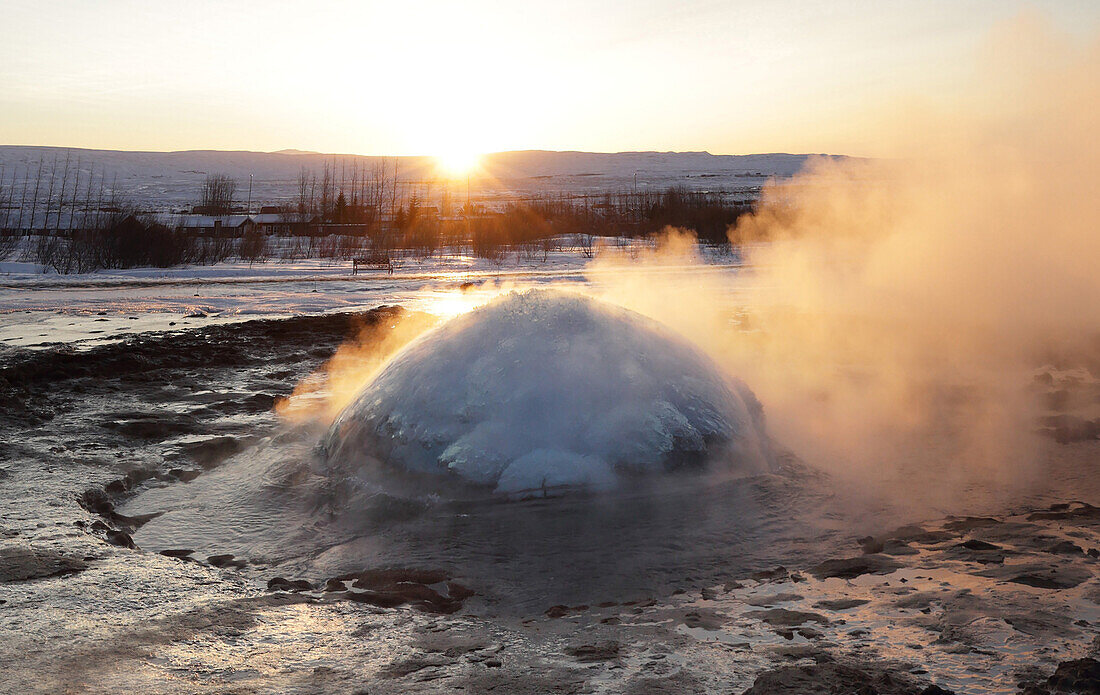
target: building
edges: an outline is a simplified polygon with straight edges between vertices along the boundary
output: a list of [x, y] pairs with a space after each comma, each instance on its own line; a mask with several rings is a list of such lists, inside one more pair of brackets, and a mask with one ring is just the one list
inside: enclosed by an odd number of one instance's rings
[[250, 215], [190, 215], [182, 215], [179, 219], [179, 226], [183, 231], [201, 235], [216, 235], [224, 233], [234, 236], [242, 236], [256, 227], [256, 223]]

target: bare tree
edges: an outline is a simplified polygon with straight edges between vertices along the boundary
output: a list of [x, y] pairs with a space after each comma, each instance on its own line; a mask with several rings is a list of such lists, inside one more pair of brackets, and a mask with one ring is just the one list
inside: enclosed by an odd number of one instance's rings
[[95, 179], [94, 162], [90, 169], [89, 177], [82, 207], [82, 214], [80, 228], [86, 230], [88, 229], [88, 213], [91, 206], [93, 205], [92, 200]]
[[82, 160], [79, 155], [75, 172], [72, 194], [70, 201], [69, 219], [67, 228], [70, 233], [73, 228], [73, 223], [78, 199]]
[[316, 176], [303, 166], [299, 172], [297, 180], [297, 196], [296, 205], [298, 216], [298, 221], [302, 223], [308, 222], [313, 212], [314, 206], [314, 193]]
[[268, 254], [267, 239], [263, 232], [254, 226], [249, 226], [239, 244], [238, 253], [239, 257], [243, 260], [248, 261], [250, 268], [257, 261], [262, 262], [266, 259]]
[[37, 211], [38, 198], [40, 189], [43, 172], [43, 159], [40, 157], [38, 164], [34, 190], [32, 201], [30, 219], [28, 226], [33, 232], [35, 224], [35, 218]]
[[48, 232], [50, 212], [53, 199], [53, 195], [56, 175], [57, 163], [57, 155], [55, 154], [50, 173], [50, 181], [45, 208], [45, 216], [43, 230]]
[[335, 168], [335, 161], [331, 163], [327, 160], [323, 162], [322, 171], [320, 210], [323, 221], [327, 219], [335, 202], [334, 188]]
[[30, 165], [25, 162], [23, 185], [20, 202], [18, 221], [17, 226], [21, 232], [23, 229], [23, 218], [27, 192], [29, 185]]
[[[4, 179], [6, 172], [4, 163], [0, 163], [0, 207], [3, 207], [4, 213], [4, 218], [2, 223], [0, 223], [0, 230], [5, 230], [7, 227], [8, 218], [10, 215], [10, 207], [11, 187], [5, 185]], [[14, 182], [14, 173], [13, 175], [13, 184]]]
[[62, 178], [55, 224], [55, 229], [60, 231], [61, 225], [61, 220], [65, 204], [65, 198], [68, 184], [71, 158], [71, 150], [67, 150], [64, 165], [63, 174]]
[[205, 177], [201, 190], [201, 205], [208, 213], [217, 215], [228, 214], [232, 211], [234, 194], [236, 190], [236, 181], [228, 176], [220, 174], [210, 174]]

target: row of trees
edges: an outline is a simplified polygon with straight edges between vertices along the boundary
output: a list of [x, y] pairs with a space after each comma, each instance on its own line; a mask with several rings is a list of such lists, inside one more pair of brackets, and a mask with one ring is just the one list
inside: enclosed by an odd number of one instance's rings
[[20, 172], [17, 166], [6, 167], [0, 162], [0, 233], [27, 230], [42, 230], [52, 232], [80, 230], [96, 226], [101, 216], [120, 210], [115, 177], [108, 185], [106, 169], [97, 170], [94, 164], [86, 166], [79, 155], [75, 160], [69, 151], [62, 160], [56, 153], [51, 162], [41, 159], [36, 163], [27, 163]]
[[[269, 239], [252, 227], [242, 235], [234, 230], [203, 234], [164, 224], [118, 199], [114, 182], [105, 173], [70, 155], [6, 170], [0, 164], [0, 261], [19, 250], [21, 258], [65, 274], [105, 268], [217, 263], [235, 256], [254, 263], [269, 258], [328, 258], [346, 260], [368, 254], [389, 257], [405, 254], [423, 258], [439, 253], [464, 252], [500, 261], [509, 251], [529, 260], [545, 257], [562, 244], [591, 256], [595, 237], [639, 238], [649, 236], [670, 225], [691, 229], [706, 243], [725, 244], [740, 215], [750, 211], [751, 204], [722, 193], [702, 192], [676, 187], [662, 191], [618, 192], [597, 195], [549, 194], [518, 200], [491, 211], [456, 205], [456, 198], [446, 186], [433, 190], [431, 183], [414, 185], [401, 181], [397, 160], [368, 165], [325, 163], [319, 172], [299, 171], [294, 201], [281, 207], [288, 217], [301, 221], [294, 238]], [[199, 189], [200, 206], [213, 215], [236, 211], [237, 181], [223, 174], [208, 175]]]
[[185, 264], [213, 264], [224, 261], [238, 254], [243, 242], [226, 236], [206, 238], [181, 233], [150, 220], [142, 220], [132, 215], [128, 215], [102, 228], [77, 230], [70, 234], [42, 234], [31, 237], [23, 254], [45, 270], [49, 269], [60, 274], [81, 273], [104, 269], [122, 269], [140, 267], [170, 267]]

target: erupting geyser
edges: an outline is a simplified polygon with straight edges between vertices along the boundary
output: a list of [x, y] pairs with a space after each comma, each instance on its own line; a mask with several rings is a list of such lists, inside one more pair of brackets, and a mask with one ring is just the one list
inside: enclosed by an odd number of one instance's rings
[[709, 358], [656, 322], [635, 313], [582, 296], [554, 291], [535, 290], [505, 295], [487, 305], [452, 320], [407, 346], [363, 390], [332, 425], [323, 446], [331, 473], [355, 474], [359, 470], [395, 468], [411, 472], [446, 476], [511, 495], [534, 494], [566, 486], [609, 488], [624, 476], [713, 465], [740, 472], [759, 472], [767, 465], [761, 406], [746, 386], [724, 376]]

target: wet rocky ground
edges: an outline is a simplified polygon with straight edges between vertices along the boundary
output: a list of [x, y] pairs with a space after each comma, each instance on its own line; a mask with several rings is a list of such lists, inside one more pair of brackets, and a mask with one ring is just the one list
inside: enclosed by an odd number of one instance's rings
[[[1089, 491], [1100, 449], [1088, 410], [1094, 382], [1057, 372], [1039, 380], [1053, 408], [1038, 425], [1052, 476], [1063, 482], [1054, 499], [1033, 498], [979, 515], [906, 520], [891, 528], [829, 511], [827, 483], [796, 467], [759, 484], [716, 486], [704, 492], [669, 493], [670, 504], [645, 509], [632, 533], [616, 525], [641, 515], [630, 505], [588, 519], [587, 527], [609, 524], [613, 532], [571, 525], [584, 501], [546, 501], [523, 507], [440, 506], [422, 515], [388, 508], [398, 518], [360, 535], [334, 534], [326, 517], [294, 516], [264, 545], [240, 534], [193, 547], [144, 533], [161, 512], [141, 496], [205, 484], [286, 440], [306, 453], [310, 436], [283, 424], [272, 407], [365, 325], [386, 327], [400, 310], [248, 322], [145, 336], [82, 350], [68, 347], [0, 352], [0, 692], [374, 693], [461, 692], [536, 693], [1091, 693], [1100, 692], [1100, 501]], [[225, 495], [213, 517], [245, 514], [249, 500]], [[759, 525], [728, 529], [736, 515], [763, 508], [772, 510]], [[273, 517], [254, 512], [241, 527], [264, 529]], [[472, 545], [464, 537], [494, 530], [501, 536]], [[296, 468], [268, 487], [294, 486]], [[514, 559], [524, 545], [535, 550], [521, 563]], [[290, 539], [309, 551], [279, 548]], [[828, 521], [810, 526], [809, 510]]]

